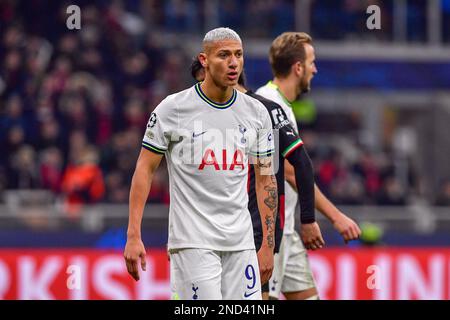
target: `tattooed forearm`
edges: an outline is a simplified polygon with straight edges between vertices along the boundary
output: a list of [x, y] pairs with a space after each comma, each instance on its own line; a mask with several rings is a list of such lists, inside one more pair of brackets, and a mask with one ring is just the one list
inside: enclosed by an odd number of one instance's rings
[[276, 179], [271, 175], [271, 183], [263, 188], [268, 194], [264, 201], [265, 205], [270, 209], [270, 214], [266, 214], [265, 218], [265, 222], [267, 229], [267, 242], [269, 247], [272, 248], [274, 247], [274, 238], [275, 222], [278, 205], [278, 199]]
[[261, 168], [270, 168], [272, 164], [271, 159], [269, 158], [264, 158], [256, 160], [258, 161], [258, 166]]
[[255, 173], [256, 183], [256, 190], [260, 215], [263, 226], [263, 244], [269, 248], [273, 249], [275, 245], [275, 224], [278, 206], [278, 201], [277, 182], [273, 172], [272, 164], [272, 160], [269, 156], [264, 158], [259, 158], [257, 162]]
[[272, 248], [274, 247], [274, 217], [269, 215], [266, 215], [265, 219], [265, 223], [267, 227], [267, 242], [269, 247]]
[[275, 175], [271, 175], [271, 182], [275, 185], [277, 185], [277, 181]]
[[271, 184], [264, 187], [264, 190], [268, 192], [268, 196], [264, 199], [264, 203], [272, 210], [275, 210], [277, 207], [277, 199], [278, 201], [277, 192], [277, 187]]

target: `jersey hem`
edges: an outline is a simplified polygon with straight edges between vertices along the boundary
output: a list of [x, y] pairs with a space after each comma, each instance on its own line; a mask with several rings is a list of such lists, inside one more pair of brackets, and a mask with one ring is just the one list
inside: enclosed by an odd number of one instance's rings
[[167, 246], [169, 251], [173, 250], [190, 249], [201, 249], [217, 251], [236, 251], [253, 250], [257, 250], [253, 242], [253, 246], [244, 246], [230, 247], [210, 246], [202, 244], [182, 244], [177, 245], [175, 244]]
[[162, 149], [154, 145], [150, 144], [147, 142], [143, 141], [142, 143], [142, 147], [148, 150], [158, 154], [164, 154], [167, 150]]

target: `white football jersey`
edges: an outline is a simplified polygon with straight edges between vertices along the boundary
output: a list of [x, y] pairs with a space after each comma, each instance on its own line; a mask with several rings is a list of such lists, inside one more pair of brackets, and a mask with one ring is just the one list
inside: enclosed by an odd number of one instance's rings
[[[279, 91], [277, 86], [270, 81], [267, 84], [259, 88], [256, 93], [264, 97], [277, 103], [282, 107], [286, 114], [293, 128], [298, 132], [298, 128], [295, 116], [289, 102], [285, 98]], [[283, 234], [291, 234], [294, 232], [295, 220], [295, 212], [298, 201], [298, 194], [286, 180], [285, 182], [285, 222]]]
[[197, 248], [224, 251], [255, 249], [251, 218], [248, 208], [247, 180], [249, 160], [255, 158], [249, 156], [271, 156], [274, 150], [271, 120], [265, 107], [258, 101], [236, 90], [228, 102], [221, 104], [215, 103], [206, 97], [198, 83], [193, 87], [169, 96], [158, 105], [150, 116], [142, 145], [148, 150], [165, 155], [168, 167], [170, 187], [169, 234], [168, 249]]

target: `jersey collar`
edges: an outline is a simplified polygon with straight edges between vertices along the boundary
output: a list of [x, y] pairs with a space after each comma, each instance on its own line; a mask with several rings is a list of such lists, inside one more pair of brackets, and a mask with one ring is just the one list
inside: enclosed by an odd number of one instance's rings
[[280, 95], [284, 101], [288, 106], [292, 107], [292, 102], [289, 101], [280, 90], [279, 87], [270, 80], [267, 84], [268, 87], [276, 90]]
[[224, 109], [228, 108], [235, 102], [237, 95], [236, 89], [233, 88], [233, 90], [232, 97], [226, 102], [221, 104], [213, 101], [206, 96], [203, 92], [201, 88], [201, 82], [198, 82], [194, 87], [199, 97], [209, 105], [217, 109]]

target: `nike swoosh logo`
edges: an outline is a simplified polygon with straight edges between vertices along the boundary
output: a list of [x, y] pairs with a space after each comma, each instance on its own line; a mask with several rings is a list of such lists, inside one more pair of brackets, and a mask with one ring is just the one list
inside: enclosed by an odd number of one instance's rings
[[247, 298], [251, 296], [260, 290], [255, 290], [257, 291], [254, 291], [250, 293], [245, 292], [244, 295], [245, 298]]
[[196, 134], [197, 133], [193, 132], [193, 138], [197, 137], [207, 132], [208, 131], [203, 131], [203, 132]]

